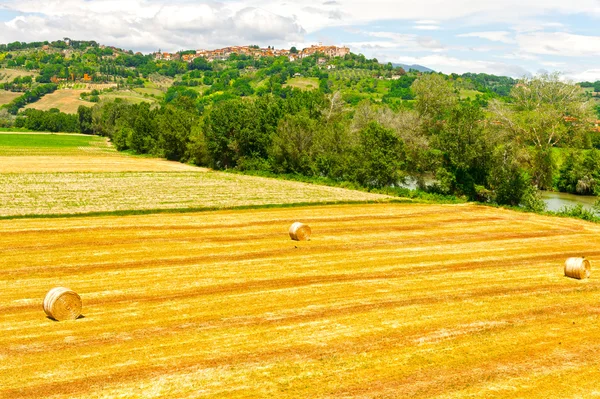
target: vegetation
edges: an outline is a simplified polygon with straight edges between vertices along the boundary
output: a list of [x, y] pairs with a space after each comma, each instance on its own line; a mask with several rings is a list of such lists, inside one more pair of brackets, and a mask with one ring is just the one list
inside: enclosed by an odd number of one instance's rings
[[[75, 131], [109, 137], [118, 150], [151, 155], [218, 169], [300, 175], [351, 183], [367, 189], [400, 187], [408, 177], [415, 179], [422, 190], [484, 202], [540, 208], [535, 189], [555, 189], [581, 194], [595, 194], [596, 178], [592, 160], [583, 165], [582, 156], [572, 156], [562, 170], [555, 149], [561, 148], [560, 154], [580, 154], [600, 146], [600, 134], [593, 129], [594, 108], [587, 93], [578, 85], [562, 82], [555, 74], [517, 80], [485, 74], [447, 75], [409, 71], [353, 54], [340, 58], [327, 58], [319, 54], [292, 62], [286, 57], [264, 57], [257, 59], [235, 53], [226, 60], [208, 61], [199, 57], [188, 63], [178, 59], [167, 61], [112, 48], [104, 48], [93, 42], [79, 42], [75, 45], [59, 42], [42, 45], [13, 44], [11, 48], [19, 48], [18, 57], [9, 57], [19, 69], [32, 62], [41, 75], [34, 79], [18, 76], [8, 83], [14, 89], [33, 87], [49, 79], [62, 82], [79, 81], [85, 76], [98, 84], [117, 85], [80, 93], [87, 103], [74, 103], [69, 112], [77, 111], [76, 120], [53, 110], [38, 112], [23, 111], [17, 118], [4, 117], [3, 124], [35, 130]], [[433, 176], [434, 183], [425, 184]]]

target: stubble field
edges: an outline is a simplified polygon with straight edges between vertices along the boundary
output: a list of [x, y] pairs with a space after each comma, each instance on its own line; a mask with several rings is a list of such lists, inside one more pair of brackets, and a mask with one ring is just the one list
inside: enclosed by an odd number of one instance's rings
[[[0, 397], [13, 398], [262, 398], [267, 397], [288, 398], [591, 398], [600, 395], [599, 283], [595, 273], [585, 282], [562, 277], [564, 258], [584, 254], [595, 260], [599, 255], [600, 227], [585, 222], [536, 216], [471, 205], [419, 205], [377, 204], [211, 212], [197, 214], [3, 221], [0, 226], [0, 301], [3, 305], [0, 327]], [[46, 291], [53, 286], [66, 286], [78, 291], [84, 303], [83, 319], [57, 323], [46, 318], [40, 306]], [[297, 219], [313, 226], [312, 242], [290, 242], [286, 228]]]
[[47, 111], [53, 108], [57, 108], [62, 112], [70, 114], [75, 114], [80, 105], [84, 105], [90, 107], [95, 104], [87, 101], [81, 100], [80, 95], [87, 90], [67, 89], [59, 89], [52, 93], [45, 95], [36, 102], [26, 105], [25, 108], [30, 108]]
[[[589, 280], [579, 281], [562, 276], [565, 258], [586, 255], [594, 264], [600, 257], [600, 226], [588, 222], [534, 215], [474, 205], [365, 204], [96, 217], [43, 218], [50, 213], [77, 213], [84, 209], [134, 210], [144, 206], [188, 207], [189, 201], [265, 205], [304, 200], [389, 200], [361, 192], [213, 172], [161, 160], [119, 154], [102, 139], [79, 135], [0, 135], [0, 214], [8, 216], [0, 224], [0, 398], [445, 398], [600, 398], [600, 285], [595, 269]], [[45, 293], [55, 286], [72, 287], [83, 299], [83, 318], [55, 323], [41, 310]], [[286, 231], [293, 221], [304, 221], [314, 229], [310, 242], [291, 242]], [[9, 219], [23, 213], [34, 213], [36, 218]], [[176, 164], [191, 170], [165, 170]], [[98, 169], [85, 170], [86, 159]], [[157, 205], [161, 198], [174, 201]]]

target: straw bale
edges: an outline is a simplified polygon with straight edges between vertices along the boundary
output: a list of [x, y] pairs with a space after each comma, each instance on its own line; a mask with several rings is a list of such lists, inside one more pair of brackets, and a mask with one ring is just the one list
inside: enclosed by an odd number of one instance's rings
[[292, 240], [299, 241], [306, 241], [310, 240], [311, 229], [308, 225], [298, 222], [294, 222], [291, 226], [289, 230], [289, 234]]
[[47, 293], [43, 303], [43, 307], [46, 314], [50, 317], [58, 321], [65, 320], [76, 320], [81, 314], [82, 304], [80, 296], [75, 292], [68, 288], [62, 287], [57, 287], [52, 289]]
[[590, 277], [591, 269], [591, 262], [582, 257], [573, 257], [567, 259], [565, 263], [565, 271], [564, 269], [565, 276], [577, 279], [585, 279]]

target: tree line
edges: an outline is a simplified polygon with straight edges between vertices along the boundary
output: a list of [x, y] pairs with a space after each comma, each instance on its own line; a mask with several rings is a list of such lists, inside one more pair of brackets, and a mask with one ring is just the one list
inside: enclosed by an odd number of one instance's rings
[[[511, 90], [509, 101], [494, 100], [484, 109], [479, 102], [460, 98], [444, 76], [436, 74], [424, 74], [414, 81], [410, 87], [415, 96], [414, 109], [393, 110], [385, 105], [365, 101], [350, 109], [339, 92], [328, 94], [318, 91], [287, 90], [284, 96], [267, 93], [255, 98], [229, 98], [199, 110], [194, 99], [183, 94], [155, 109], [146, 103], [132, 104], [118, 101], [99, 104], [92, 108], [80, 107], [78, 117], [80, 132], [110, 136], [117, 149], [155, 155], [217, 169], [255, 170], [328, 178], [374, 188], [399, 186], [410, 176], [422, 189], [442, 194], [452, 194], [479, 201], [513, 205], [542, 206], [535, 190], [557, 188], [565, 191], [588, 194], [597, 192], [600, 166], [599, 151], [593, 148], [597, 135], [589, 124], [594, 118], [593, 110], [578, 86], [562, 82], [555, 74], [525, 79]], [[556, 148], [568, 154], [559, 169]], [[426, 184], [429, 177], [434, 177], [434, 184]]]

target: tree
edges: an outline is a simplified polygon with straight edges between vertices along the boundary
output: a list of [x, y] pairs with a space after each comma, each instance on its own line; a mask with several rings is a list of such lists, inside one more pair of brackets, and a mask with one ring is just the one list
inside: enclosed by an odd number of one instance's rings
[[355, 153], [356, 167], [354, 174], [354, 179], [363, 186], [372, 187], [383, 187], [399, 183], [402, 176], [400, 172], [403, 164], [404, 154], [403, 142], [397, 137], [391, 129], [386, 129], [376, 122], [372, 122], [359, 132], [360, 142]]
[[496, 100], [491, 103], [491, 110], [495, 119], [510, 133], [514, 141], [522, 146], [531, 148], [533, 152], [532, 163], [533, 181], [541, 189], [551, 188], [555, 162], [552, 156], [551, 148], [558, 145], [580, 146], [585, 140], [585, 136], [589, 130], [587, 125], [593, 114], [590, 102], [585, 99], [583, 91], [578, 85], [561, 81], [559, 74], [545, 74], [535, 77], [522, 79], [519, 84], [511, 90], [511, 103], [507, 104]]
[[193, 103], [189, 98], [182, 97], [174, 103], [167, 105], [162, 109], [157, 119], [158, 130], [160, 134], [158, 143], [158, 147], [164, 152], [164, 156], [170, 160], [183, 160], [190, 141], [190, 136], [197, 119]]
[[473, 200], [478, 199], [476, 186], [486, 186], [490, 169], [491, 149], [491, 141], [486, 134], [483, 121], [484, 117], [483, 112], [477, 104], [469, 102], [461, 102], [449, 112], [448, 119], [439, 133], [434, 139], [434, 144], [442, 155], [442, 168], [453, 177], [450, 187], [452, 192], [458, 192], [466, 195]]
[[86, 106], [80, 105], [77, 110], [78, 116], [78, 124], [80, 132], [86, 134], [92, 134], [93, 132], [92, 113], [92, 109]]
[[416, 97], [415, 108], [422, 117], [435, 120], [440, 119], [454, 106], [457, 101], [457, 96], [450, 83], [446, 81], [442, 75], [432, 73], [430, 74], [425, 74], [418, 78], [411, 86], [412, 90]]
[[310, 118], [306, 110], [294, 115], [288, 115], [281, 120], [273, 140], [271, 153], [274, 161], [276, 170], [283, 172], [299, 173], [307, 175], [313, 175], [314, 141], [318, 126], [316, 120]]

